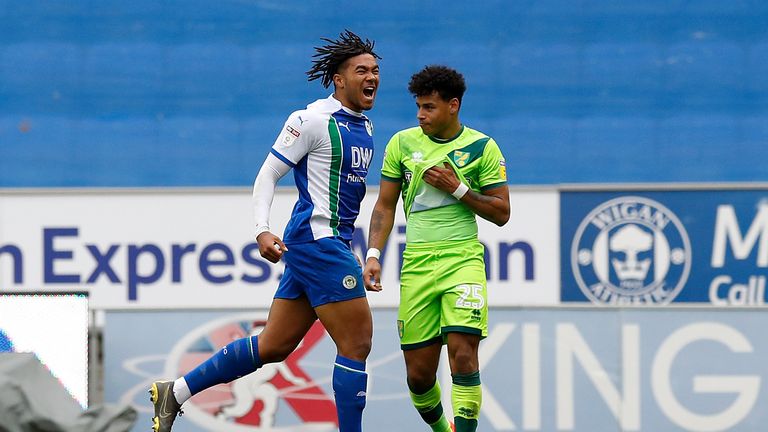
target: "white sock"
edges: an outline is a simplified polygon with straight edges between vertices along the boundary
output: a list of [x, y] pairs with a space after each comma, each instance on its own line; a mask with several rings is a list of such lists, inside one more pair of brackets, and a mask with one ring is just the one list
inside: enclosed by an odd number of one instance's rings
[[180, 405], [187, 401], [192, 396], [189, 388], [185, 379], [182, 377], [174, 381], [173, 391], [175, 399]]

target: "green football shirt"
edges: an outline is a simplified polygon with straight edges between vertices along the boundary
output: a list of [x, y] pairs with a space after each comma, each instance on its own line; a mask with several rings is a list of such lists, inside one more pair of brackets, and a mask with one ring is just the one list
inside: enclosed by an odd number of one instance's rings
[[382, 180], [401, 183], [405, 213], [407, 220], [406, 243], [416, 243], [477, 238], [477, 225], [474, 212], [451, 195], [424, 182], [422, 177], [425, 171], [433, 166], [449, 166], [456, 172], [459, 179], [476, 193], [504, 185], [507, 181], [505, 160], [496, 142], [485, 134], [465, 126], [457, 136], [446, 141], [426, 136], [418, 126], [395, 133], [386, 147], [382, 172]]

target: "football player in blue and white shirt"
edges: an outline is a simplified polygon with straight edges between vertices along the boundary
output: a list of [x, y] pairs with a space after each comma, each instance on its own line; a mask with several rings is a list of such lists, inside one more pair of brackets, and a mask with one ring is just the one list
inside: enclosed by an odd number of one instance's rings
[[[253, 189], [256, 223], [256, 237], [262, 257], [274, 263], [283, 258], [285, 270], [274, 298], [264, 330], [259, 335], [235, 340], [183, 377], [176, 380], [154, 382], [150, 391], [155, 410], [153, 431], [169, 431], [182, 404], [194, 394], [220, 383], [226, 383], [255, 371], [263, 364], [283, 361], [298, 345], [316, 319], [320, 320], [336, 344], [337, 352], [333, 374], [333, 386], [341, 432], [362, 431], [362, 412], [366, 402], [367, 376], [364, 365], [371, 348], [372, 319], [362, 279], [362, 268], [350, 248], [354, 225], [366, 190], [365, 182], [373, 152], [372, 124], [362, 112], [372, 109], [379, 84], [379, 68], [373, 42], [346, 30], [337, 40], [323, 39], [328, 45], [317, 47], [312, 68], [307, 72], [309, 81], [320, 79], [324, 87], [334, 86], [334, 94], [290, 115], [258, 174]], [[282, 239], [270, 231], [269, 216], [276, 183], [292, 169], [299, 196]]]

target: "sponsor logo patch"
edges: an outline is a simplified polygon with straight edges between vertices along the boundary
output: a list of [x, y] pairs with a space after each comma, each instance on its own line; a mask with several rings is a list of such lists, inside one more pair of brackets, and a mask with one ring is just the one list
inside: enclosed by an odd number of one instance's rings
[[295, 141], [300, 135], [300, 131], [297, 129], [289, 125], [286, 125], [285, 130], [282, 134], [281, 138], [279, 140], [280, 144], [285, 147], [289, 147], [293, 145]]
[[297, 138], [300, 136], [300, 131], [299, 131], [291, 126], [289, 124], [287, 127], [286, 125], [286, 130], [290, 133]]
[[506, 181], [507, 179], [507, 177], [506, 164], [504, 160], [501, 160], [499, 163], [499, 174], [502, 179]]

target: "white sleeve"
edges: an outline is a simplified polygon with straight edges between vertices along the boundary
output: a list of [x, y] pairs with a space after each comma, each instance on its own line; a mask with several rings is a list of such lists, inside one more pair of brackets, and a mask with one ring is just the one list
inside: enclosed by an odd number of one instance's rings
[[312, 150], [312, 146], [314, 141], [312, 137], [312, 128], [318, 126], [318, 119], [310, 119], [310, 113], [304, 110], [293, 112], [286, 121], [280, 133], [271, 149], [271, 153], [292, 168], [306, 155]]
[[253, 201], [256, 227], [255, 232], [255, 236], [270, 230], [269, 223], [269, 219], [270, 211], [273, 200], [275, 188], [279, 179], [289, 172], [291, 167], [272, 154], [268, 154], [254, 182], [253, 191]]

